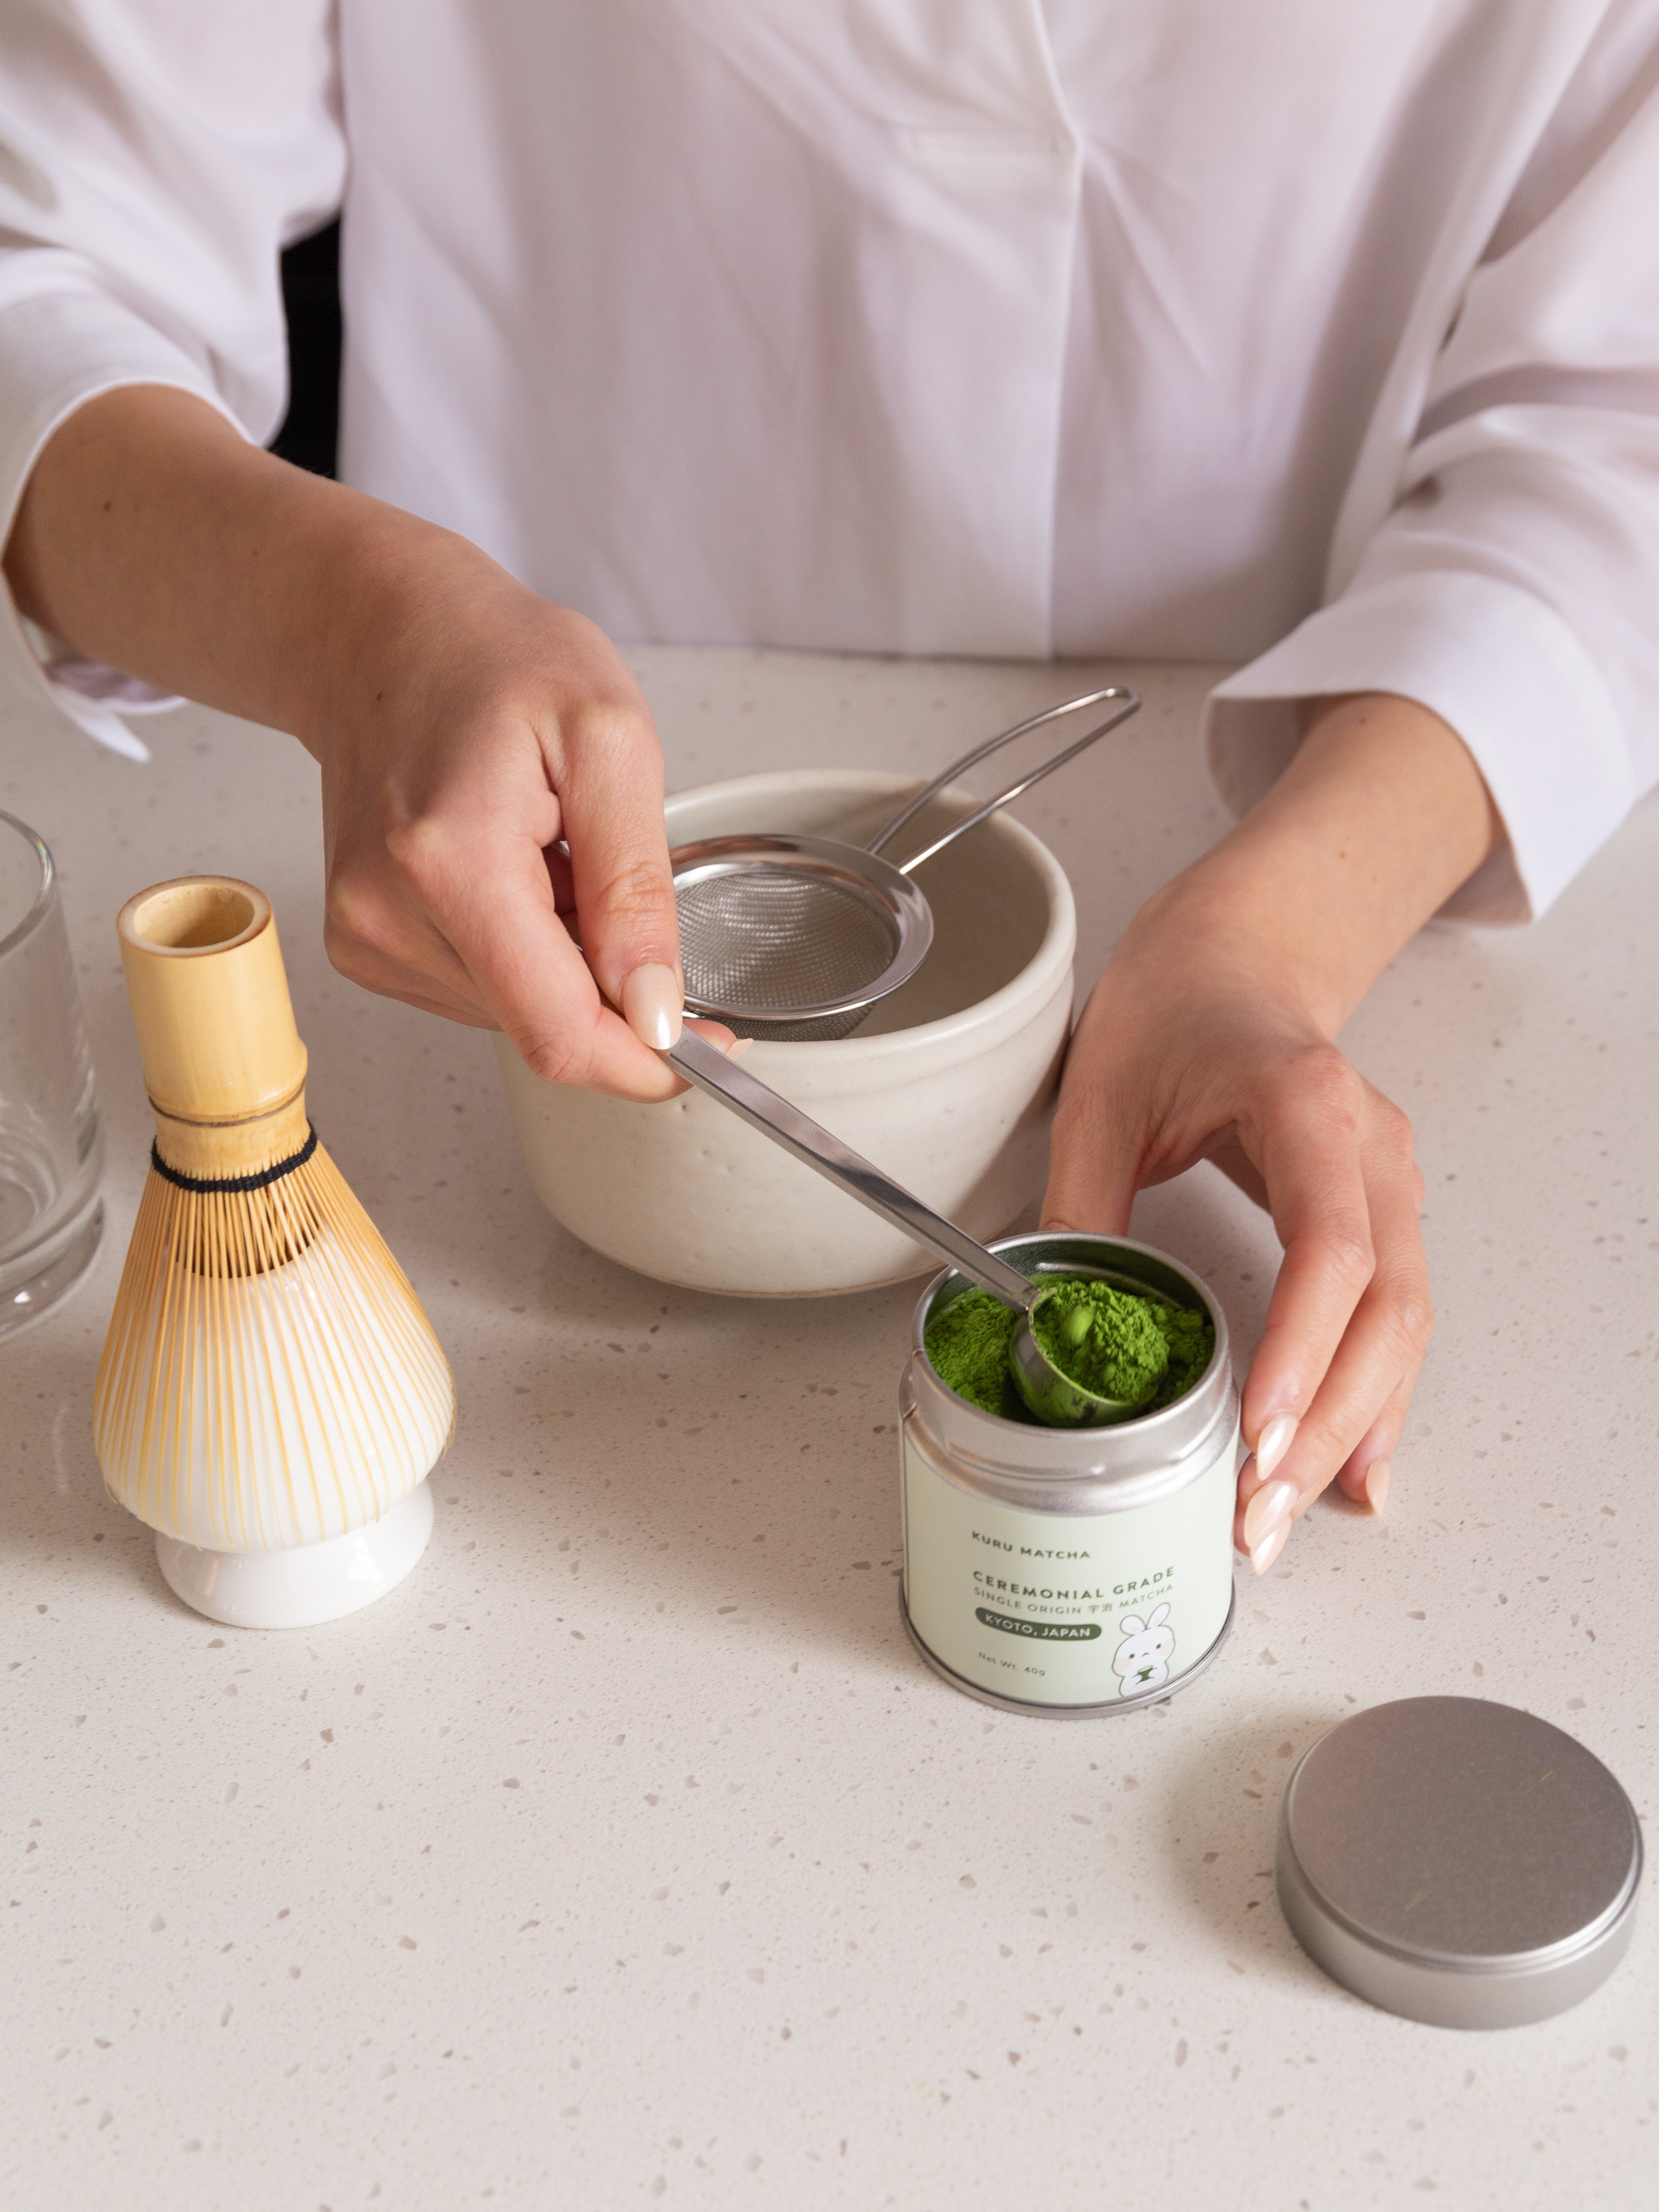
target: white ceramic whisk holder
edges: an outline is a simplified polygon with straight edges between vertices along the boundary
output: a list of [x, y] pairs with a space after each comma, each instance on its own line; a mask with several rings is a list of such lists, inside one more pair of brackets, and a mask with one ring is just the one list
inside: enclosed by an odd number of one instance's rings
[[198, 1612], [227, 1626], [270, 1628], [315, 1626], [358, 1611], [395, 1588], [418, 1563], [431, 1534], [434, 1516], [429, 1482], [424, 1480], [378, 1521], [340, 1536], [277, 1552], [223, 1552], [198, 1547], [157, 1530], [155, 1549], [159, 1570], [175, 1595]]

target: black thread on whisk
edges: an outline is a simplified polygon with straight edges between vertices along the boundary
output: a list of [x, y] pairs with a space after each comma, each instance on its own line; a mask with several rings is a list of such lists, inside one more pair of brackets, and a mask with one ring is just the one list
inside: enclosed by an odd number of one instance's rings
[[308, 1134], [306, 1142], [296, 1152], [258, 1172], [225, 1178], [195, 1177], [174, 1169], [161, 1158], [157, 1141], [152, 1141], [151, 1163], [154, 1169], [166, 1182], [183, 1190], [198, 1194], [245, 1194], [265, 1188], [307, 1164], [318, 1148], [319, 1139], [313, 1126], [307, 1122]]

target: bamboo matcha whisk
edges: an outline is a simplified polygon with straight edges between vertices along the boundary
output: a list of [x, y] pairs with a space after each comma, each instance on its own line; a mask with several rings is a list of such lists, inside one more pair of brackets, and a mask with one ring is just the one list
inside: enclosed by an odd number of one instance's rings
[[[446, 1358], [405, 1275], [307, 1123], [304, 1089], [307, 1058], [295, 1024], [270, 902], [252, 884], [202, 875], [141, 891], [121, 908], [117, 929], [156, 1131], [149, 1173], [94, 1389], [94, 1443], [106, 1486], [119, 1503], [156, 1529], [164, 1573], [190, 1601], [216, 1612], [175, 1577], [163, 1539], [216, 1554], [265, 1554], [327, 1544], [379, 1522], [418, 1488], [451, 1438], [455, 1394]], [[319, 1612], [216, 1613], [218, 1618], [324, 1619], [379, 1594], [372, 1586]], [[385, 1581], [362, 1544], [336, 1571], [359, 1583]], [[423, 1495], [424, 1522], [406, 1564], [418, 1555], [431, 1515]]]

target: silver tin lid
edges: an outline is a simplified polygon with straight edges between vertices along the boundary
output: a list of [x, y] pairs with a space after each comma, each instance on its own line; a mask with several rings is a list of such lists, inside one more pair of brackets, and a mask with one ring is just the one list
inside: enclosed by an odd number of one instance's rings
[[1455, 1697], [1423, 1697], [1386, 1704], [1356, 1714], [1319, 1739], [1296, 1765], [1283, 1797], [1276, 1873], [1284, 1917], [1306, 1950], [1335, 1979], [1373, 2004], [1416, 2021], [1461, 2028], [1498, 2028], [1544, 2020], [1578, 2002], [1611, 1973], [1629, 1943], [1643, 1858], [1638, 1818], [1624, 1790], [1605, 1765], [1570, 1735], [1536, 1717], [1498, 1703]]
[[906, 1413], [915, 1412], [951, 1461], [985, 1494], [1030, 1510], [1096, 1514], [1135, 1508], [1172, 1492], [1209, 1467], [1238, 1416], [1226, 1322], [1219, 1304], [1195, 1274], [1166, 1254], [1130, 1239], [1078, 1231], [1043, 1231], [1004, 1237], [988, 1248], [1030, 1277], [1080, 1267], [1105, 1273], [1127, 1289], [1148, 1291], [1207, 1313], [1215, 1330], [1212, 1356], [1202, 1376], [1183, 1396], [1155, 1413], [1107, 1426], [1052, 1427], [994, 1416], [958, 1396], [937, 1376], [926, 1355], [925, 1335], [934, 1310], [970, 1286], [963, 1276], [949, 1270], [930, 1281], [914, 1311], [911, 1351], [902, 1393]]

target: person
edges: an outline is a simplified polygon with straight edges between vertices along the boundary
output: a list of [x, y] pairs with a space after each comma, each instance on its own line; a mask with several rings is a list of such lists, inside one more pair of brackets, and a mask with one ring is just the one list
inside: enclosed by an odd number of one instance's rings
[[[1212, 1158], [1270, 1209], [1285, 1254], [1246, 1391], [1239, 1540], [1261, 1571], [1328, 1483], [1379, 1510], [1431, 1325], [1410, 1127], [1334, 1042], [1375, 976], [1431, 915], [1507, 923], [1540, 914], [1659, 773], [1659, 0], [1176, 1], [1133, 10], [1088, 0], [846, 0], [811, 10], [779, 0], [290, 0], [186, 12], [15, 0], [0, 84], [0, 528], [18, 622], [0, 625], [5, 665], [108, 744], [135, 750], [125, 713], [177, 691], [297, 735], [321, 767], [331, 957], [361, 983], [460, 1022], [501, 1026], [538, 1074], [648, 1101], [676, 1087], [657, 1053], [680, 1021], [676, 933], [650, 711], [610, 637], [917, 653], [1224, 658], [1244, 665], [1208, 705], [1209, 757], [1238, 823], [1139, 913], [1092, 991], [1070, 1049], [1054, 1130], [1045, 1222], [1120, 1231], [1136, 1188]], [[278, 248], [343, 209], [342, 482], [310, 477], [261, 450], [283, 407]]]

